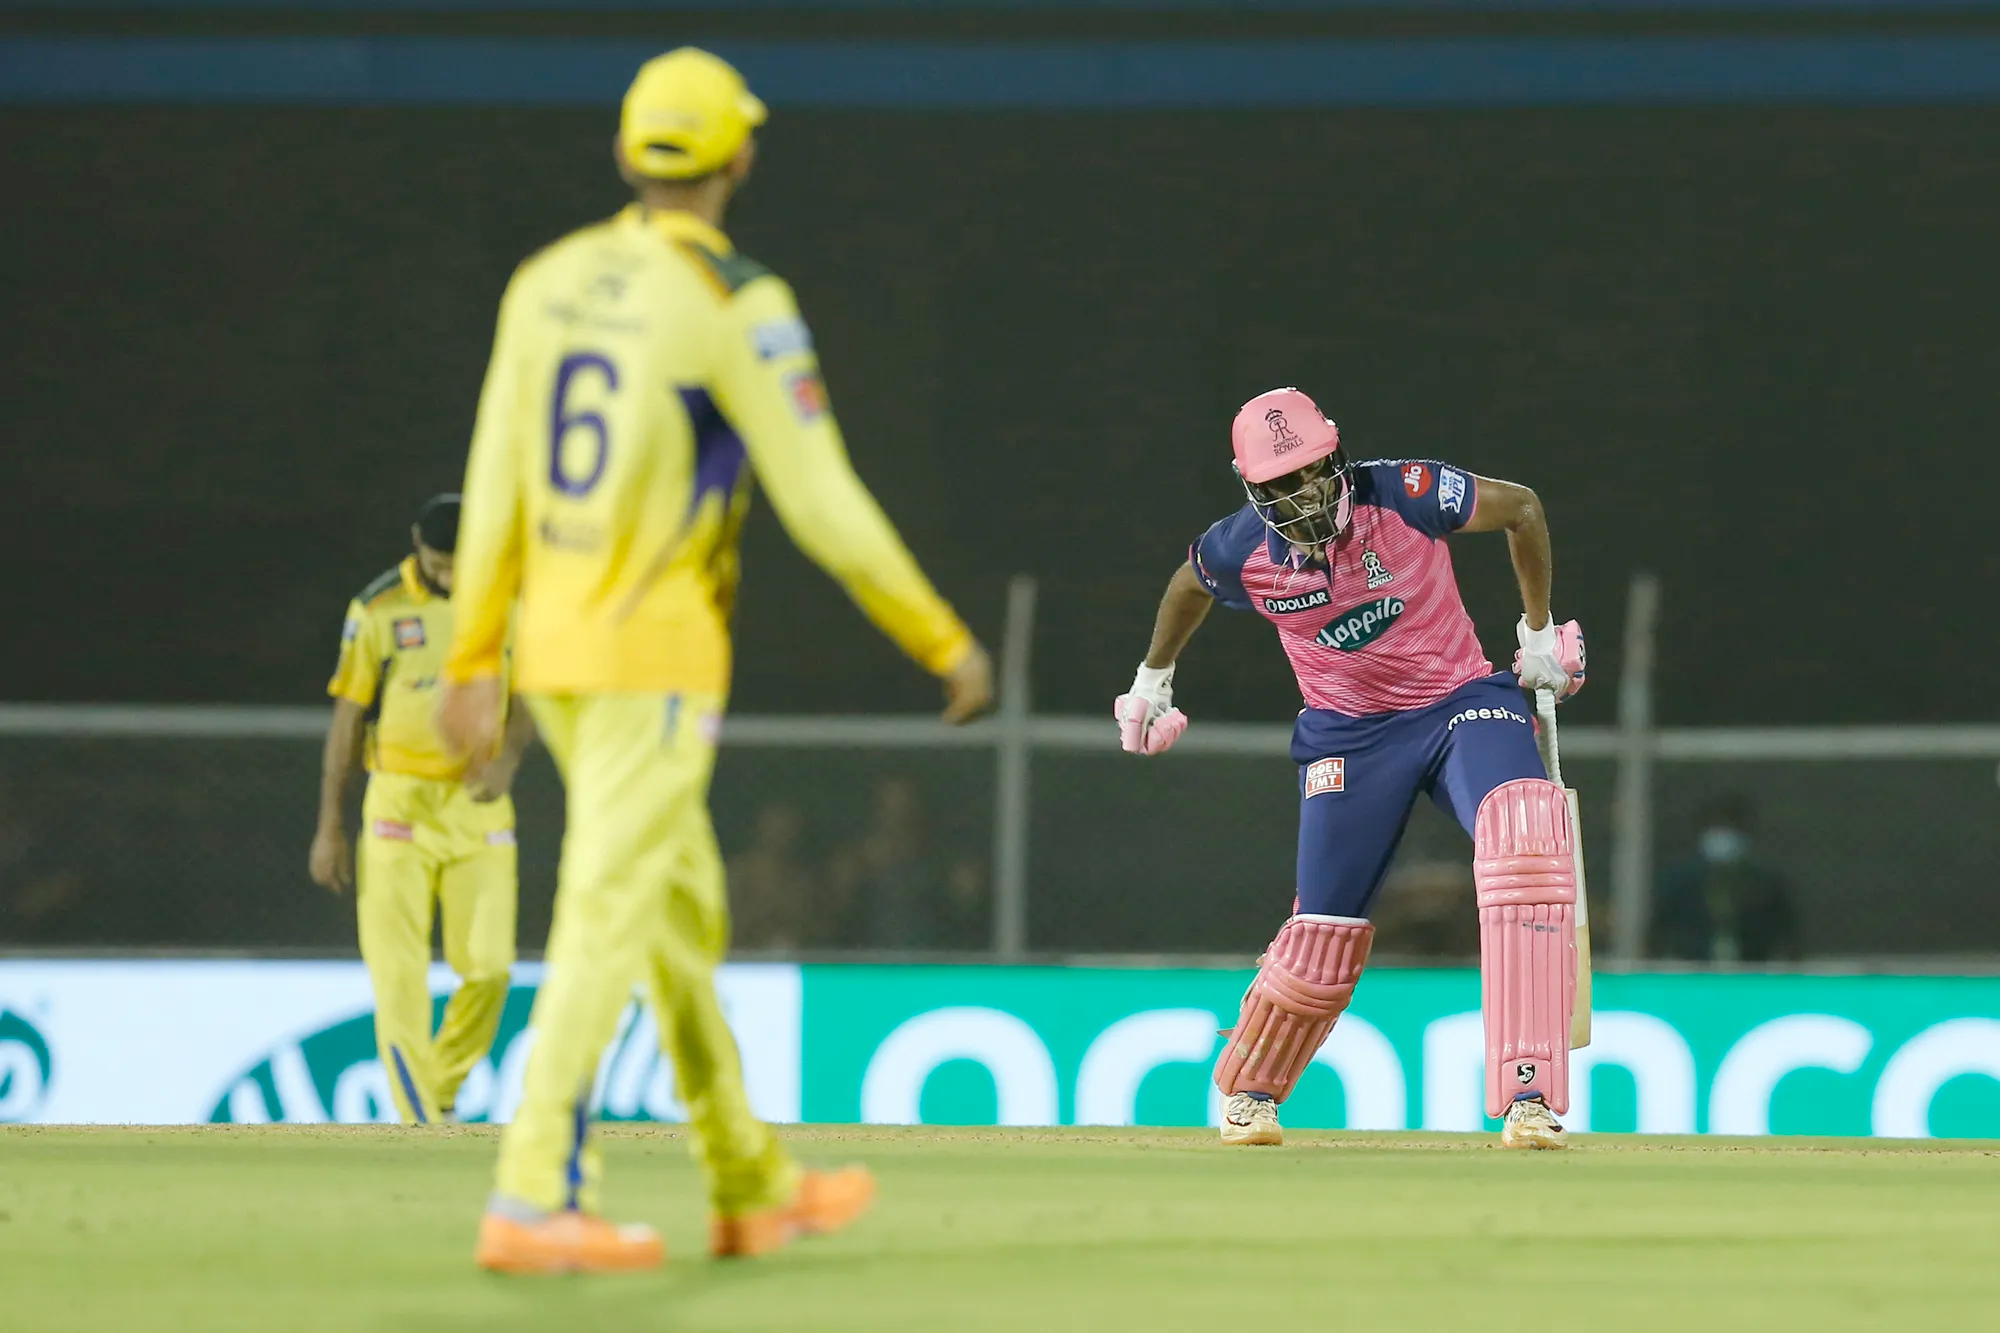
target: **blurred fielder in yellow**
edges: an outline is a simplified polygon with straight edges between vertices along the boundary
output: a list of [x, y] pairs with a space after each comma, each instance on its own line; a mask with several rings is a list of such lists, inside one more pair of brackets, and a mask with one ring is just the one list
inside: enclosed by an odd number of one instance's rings
[[568, 819], [545, 978], [532, 1018], [535, 1040], [518, 1113], [503, 1135], [496, 1181], [476, 1250], [481, 1266], [508, 1272], [606, 1271], [656, 1266], [664, 1252], [650, 1228], [613, 1226], [597, 1215], [598, 1155], [587, 1139], [588, 1101], [601, 1054], [637, 982], [654, 1006], [710, 1192], [713, 1254], [754, 1255], [852, 1221], [873, 1197], [867, 1171], [803, 1172], [751, 1109], [712, 979], [728, 942], [723, 874], [705, 800], [731, 672], [729, 621], [738, 575], [737, 543], [753, 470], [790, 535], [911, 658], [945, 681], [948, 720], [967, 721], [990, 702], [990, 660], [930, 585], [850, 465], [790, 288], [736, 250], [720, 228], [729, 200], [749, 174], [765, 109], [731, 66], [686, 47], [645, 64], [624, 99], [616, 156], [637, 202], [611, 219], [573, 233], [523, 263], [504, 296], [471, 448], [457, 573], [459, 618], [439, 721], [465, 753], [492, 747], [500, 729], [502, 644], [518, 597], [517, 682], [566, 781]]
[[[453, 631], [451, 592], [461, 498], [442, 494], [426, 503], [412, 529], [413, 554], [371, 583], [348, 607], [336, 672], [327, 690], [336, 702], [324, 752], [318, 829], [309, 856], [313, 879], [337, 894], [356, 881], [355, 859], [344, 829], [344, 798], [353, 774], [364, 763], [370, 774], [364, 799], [356, 907], [360, 947], [375, 993], [377, 1042], [393, 1100], [404, 1123], [425, 1123], [450, 1115], [459, 1086], [490, 1045], [504, 1008], [515, 951], [517, 891], [515, 820], [508, 788], [533, 728], [523, 710], [511, 709], [500, 755], [474, 771], [444, 743], [434, 726], [438, 679]], [[433, 912], [440, 912], [445, 958], [461, 980], [433, 1037], [429, 975]]]

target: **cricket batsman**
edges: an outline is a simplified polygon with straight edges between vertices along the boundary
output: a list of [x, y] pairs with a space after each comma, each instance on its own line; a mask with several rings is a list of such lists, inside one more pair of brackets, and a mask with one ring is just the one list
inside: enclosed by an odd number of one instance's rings
[[570, 234], [521, 264], [504, 295], [469, 457], [457, 575], [459, 614], [440, 719], [463, 751], [490, 748], [500, 728], [502, 645], [510, 616], [516, 617], [516, 681], [567, 784], [567, 832], [521, 1104], [501, 1139], [499, 1167], [475, 1253], [481, 1267], [511, 1273], [633, 1270], [660, 1264], [664, 1248], [650, 1228], [612, 1225], [599, 1215], [599, 1155], [587, 1136], [593, 1076], [636, 983], [654, 1007], [708, 1187], [713, 1255], [755, 1256], [853, 1221], [875, 1192], [867, 1170], [803, 1171], [753, 1112], [713, 981], [728, 933], [722, 865], [705, 802], [731, 673], [730, 615], [738, 581], [738, 542], [754, 473], [793, 540], [836, 579], [882, 631], [945, 685], [948, 721], [968, 721], [990, 702], [990, 660], [927, 580], [851, 466], [828, 403], [810, 337], [788, 284], [737, 251], [721, 227], [727, 206], [750, 172], [766, 110], [729, 64], [686, 47], [647, 62], [625, 96], [615, 149], [636, 202], [613, 218]]
[[[1170, 748], [1189, 724], [1171, 700], [1175, 662], [1216, 601], [1273, 622], [1304, 697], [1291, 744], [1302, 791], [1294, 910], [1266, 951], [1213, 1073], [1223, 1101], [1221, 1137], [1226, 1144], [1280, 1144], [1278, 1110], [1348, 1004], [1367, 962], [1374, 930], [1367, 917], [1418, 795], [1427, 794], [1473, 836], [1481, 945], [1487, 1114], [1504, 1117], [1502, 1144], [1519, 1148], [1563, 1148], [1574, 986], [1575, 836], [1564, 791], [1546, 778], [1522, 690], [1571, 695], [1584, 683], [1584, 644], [1578, 624], [1550, 621], [1551, 545], [1542, 506], [1532, 490], [1433, 461], [1349, 461], [1334, 423], [1300, 390], [1282, 387], [1249, 400], [1232, 422], [1233, 465], [1249, 502], [1197, 538], [1162, 598], [1149, 650], [1129, 692], [1114, 703], [1124, 750], [1150, 756]], [[1493, 673], [1460, 596], [1445, 539], [1455, 532], [1505, 531], [1523, 602], [1514, 672]]]
[[[453, 567], [460, 513], [460, 496], [448, 493], [427, 501], [412, 528], [413, 554], [369, 584], [348, 606], [337, 669], [328, 688], [335, 708], [324, 751], [318, 828], [310, 852], [311, 877], [336, 894], [357, 883], [355, 857], [344, 828], [343, 800], [354, 772], [365, 763], [369, 776], [363, 805], [356, 900], [359, 944], [375, 993], [377, 1042], [392, 1097], [403, 1123], [426, 1123], [451, 1116], [458, 1088], [491, 1044], [505, 1004], [515, 952], [517, 880], [515, 819], [508, 788], [533, 729], [523, 709], [510, 707], [497, 755], [473, 765], [447, 747], [434, 726], [437, 683], [453, 630]], [[441, 913], [445, 959], [460, 979], [433, 1037], [429, 975], [433, 912]]]

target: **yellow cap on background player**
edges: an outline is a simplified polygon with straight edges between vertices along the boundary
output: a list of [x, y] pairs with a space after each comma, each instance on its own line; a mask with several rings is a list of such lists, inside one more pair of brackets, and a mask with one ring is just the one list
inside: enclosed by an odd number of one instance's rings
[[627, 163], [640, 174], [658, 179], [681, 179], [704, 175], [721, 167], [733, 158], [753, 130], [767, 121], [767, 110], [734, 67], [711, 53], [692, 47], [682, 47], [648, 61], [639, 71], [624, 98], [619, 138]]

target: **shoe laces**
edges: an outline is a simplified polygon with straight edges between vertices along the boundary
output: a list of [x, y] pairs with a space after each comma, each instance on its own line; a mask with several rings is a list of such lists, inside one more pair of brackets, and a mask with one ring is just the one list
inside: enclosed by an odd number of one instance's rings
[[1561, 1129], [1560, 1122], [1545, 1102], [1538, 1098], [1531, 1098], [1514, 1103], [1513, 1110], [1516, 1123], [1524, 1122], [1542, 1128]]

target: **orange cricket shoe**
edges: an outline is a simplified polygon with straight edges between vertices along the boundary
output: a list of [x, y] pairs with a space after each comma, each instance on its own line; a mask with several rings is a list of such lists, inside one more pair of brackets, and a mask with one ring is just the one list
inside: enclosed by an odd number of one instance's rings
[[865, 1166], [853, 1165], [831, 1172], [806, 1170], [793, 1197], [787, 1205], [735, 1217], [714, 1217], [711, 1222], [711, 1253], [716, 1257], [755, 1257], [780, 1250], [797, 1237], [828, 1234], [840, 1230], [859, 1218], [873, 1201], [876, 1189], [872, 1175]]
[[664, 1260], [664, 1246], [652, 1228], [641, 1225], [617, 1225], [597, 1216], [564, 1210], [527, 1223], [489, 1211], [482, 1221], [474, 1258], [478, 1266], [489, 1271], [522, 1275], [643, 1271], [658, 1267]]

